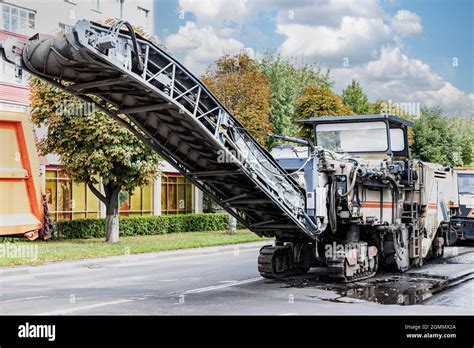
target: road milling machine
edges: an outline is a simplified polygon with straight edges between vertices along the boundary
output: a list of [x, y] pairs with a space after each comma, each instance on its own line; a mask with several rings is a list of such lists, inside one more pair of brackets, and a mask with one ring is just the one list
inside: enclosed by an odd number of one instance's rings
[[348, 282], [373, 276], [379, 267], [388, 267], [403, 271], [413, 266], [421, 266], [427, 258], [441, 256], [450, 236], [449, 217], [457, 208], [457, 186], [456, 175], [451, 168], [412, 159], [409, 153], [407, 131], [412, 122], [389, 115], [374, 115], [312, 118], [300, 122], [314, 131], [314, 140], [277, 136], [286, 142], [276, 146], [269, 152], [256, 141], [245, 128], [212, 94], [203, 83], [168, 53], [150, 41], [134, 33], [130, 24], [122, 21], [110, 27], [81, 19], [64, 35], [43, 38], [36, 34], [25, 46], [12, 38], [2, 41], [2, 53], [4, 59], [96, 107], [123, 125], [245, 226], [259, 236], [273, 237], [276, 243], [262, 248], [258, 260], [258, 271], [266, 278], [279, 278], [303, 273], [315, 266], [327, 266], [330, 277]]
[[459, 168], [454, 170], [456, 171], [458, 176], [459, 200], [459, 208], [458, 215], [451, 218], [451, 225], [456, 229], [458, 240], [467, 240], [474, 241], [474, 168]]

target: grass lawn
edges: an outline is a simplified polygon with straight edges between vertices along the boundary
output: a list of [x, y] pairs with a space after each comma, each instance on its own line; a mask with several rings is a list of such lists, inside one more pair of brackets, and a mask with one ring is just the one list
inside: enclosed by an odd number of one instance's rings
[[[238, 230], [233, 236], [221, 231], [175, 233], [159, 235], [144, 236], [122, 237], [120, 242], [112, 244], [106, 242], [102, 239], [81, 239], [22, 242], [13, 242], [0, 243], [0, 266], [29, 265], [36, 265], [54, 261], [73, 260], [96, 257], [103, 257], [115, 255], [131, 254], [211, 246], [258, 241], [263, 239], [247, 230]], [[20, 253], [21, 247], [28, 247], [28, 253], [22, 253], [23, 257], [15, 257], [15, 252]]]

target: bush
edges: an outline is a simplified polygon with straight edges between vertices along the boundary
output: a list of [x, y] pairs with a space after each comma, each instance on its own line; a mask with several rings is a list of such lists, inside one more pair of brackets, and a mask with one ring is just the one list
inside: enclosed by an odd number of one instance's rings
[[[184, 215], [171, 215], [149, 216], [125, 217], [120, 217], [120, 236], [152, 235], [183, 232], [210, 231], [227, 230], [228, 214], [186, 214]], [[76, 239], [99, 238], [104, 237], [105, 231], [105, 218], [90, 218], [86, 219], [80, 219], [55, 222], [54, 237], [70, 239]]]

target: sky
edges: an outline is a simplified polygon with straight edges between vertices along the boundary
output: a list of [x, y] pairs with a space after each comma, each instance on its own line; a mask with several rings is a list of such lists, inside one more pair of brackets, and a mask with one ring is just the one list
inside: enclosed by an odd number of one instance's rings
[[422, 106], [432, 107], [439, 106], [448, 114], [474, 115], [474, 69], [473, 62], [474, 2], [469, 0], [247, 0], [154, 0], [155, 33], [168, 50], [196, 75], [204, 73], [207, 67], [224, 54], [233, 54], [243, 51], [258, 59], [270, 49], [276, 50], [284, 57], [307, 63], [315, 63], [324, 69], [330, 69], [330, 77], [334, 84], [334, 89], [338, 94], [354, 78], [358, 80], [372, 102], [379, 98], [396, 103], [416, 103]]

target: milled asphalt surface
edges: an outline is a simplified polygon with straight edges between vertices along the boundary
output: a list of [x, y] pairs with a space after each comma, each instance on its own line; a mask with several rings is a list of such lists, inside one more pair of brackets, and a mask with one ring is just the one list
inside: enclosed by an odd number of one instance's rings
[[[72, 262], [63, 262], [40, 266], [28, 267], [0, 268], [0, 315], [220, 315], [413, 315], [474, 315], [474, 281], [465, 276], [474, 272], [474, 246], [450, 247], [445, 260], [413, 271], [413, 275], [419, 274], [440, 277], [465, 277], [460, 284], [436, 294], [422, 303], [402, 306], [395, 304], [385, 305], [364, 300], [347, 297], [332, 290], [324, 280], [318, 280], [324, 269], [314, 269], [309, 276], [295, 280], [296, 287], [292, 282], [269, 280], [260, 277], [257, 270], [258, 249], [269, 241], [219, 247], [203, 248], [178, 251], [118, 256]], [[381, 279], [388, 275], [382, 273], [376, 277]], [[308, 283], [306, 279], [316, 279]]]

